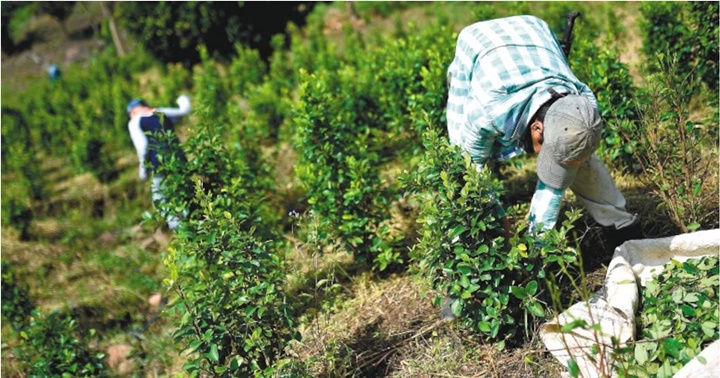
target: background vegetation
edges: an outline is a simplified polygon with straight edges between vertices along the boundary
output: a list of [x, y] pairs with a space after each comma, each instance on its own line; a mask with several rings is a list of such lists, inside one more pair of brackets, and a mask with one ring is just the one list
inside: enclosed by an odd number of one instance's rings
[[[3, 2], [2, 171], [2, 376], [8, 376], [350, 376], [555, 376], [569, 368], [556, 364], [535, 336], [539, 324], [601, 285], [612, 251], [599, 228], [568, 195], [560, 227], [541, 241], [522, 235], [505, 241], [498, 231], [499, 198], [515, 227], [522, 232], [535, 181], [533, 157], [522, 157], [495, 172], [476, 172], [459, 150], [448, 145], [444, 125], [445, 80], [458, 32], [473, 21], [518, 14], [541, 16], [560, 37], [569, 11], [580, 10], [570, 62], [577, 76], [596, 92], [606, 124], [600, 154], [626, 196], [629, 210], [640, 214], [645, 235], [653, 238], [718, 227], [717, 133], [718, 117], [718, 4], [713, 2], [591, 3], [549, 2], [468, 3], [398, 2], [283, 3], [272, 23], [263, 22], [266, 3], [242, 2], [137, 3], [55, 2], [51, 8], [37, 3]], [[652, 341], [619, 351], [617, 369], [626, 376], [669, 376], [718, 336], [717, 301], [708, 301], [717, 290], [717, 258], [675, 267], [645, 294], [641, 336]], [[137, 96], [159, 106], [170, 106], [181, 92], [191, 95], [194, 112], [176, 127], [189, 163], [164, 167], [171, 199], [165, 209], [188, 211], [183, 227], [171, 234], [150, 202], [150, 187], [137, 179], [136, 157], [126, 127], [125, 104]], [[447, 295], [457, 322], [440, 322], [439, 306]], [[60, 65], [62, 78], [50, 81], [44, 71], [51, 62]], [[687, 328], [667, 331], [661, 325], [680, 318]], [[571, 284], [580, 275], [586, 287], [579, 291]], [[650, 300], [666, 291], [670, 299]], [[703, 276], [688, 284], [695, 271]]]

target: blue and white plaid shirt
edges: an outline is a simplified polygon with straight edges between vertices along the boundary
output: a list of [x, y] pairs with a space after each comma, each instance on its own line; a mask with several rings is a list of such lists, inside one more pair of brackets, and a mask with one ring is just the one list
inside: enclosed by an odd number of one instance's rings
[[[485, 165], [489, 160], [504, 161], [521, 153], [520, 142], [531, 118], [544, 103], [551, 99], [553, 91], [559, 94], [583, 94], [597, 107], [597, 100], [588, 86], [577, 79], [570, 69], [567, 60], [557, 39], [545, 22], [534, 16], [516, 16], [478, 22], [464, 28], [458, 36], [455, 57], [448, 69], [449, 88], [447, 110], [447, 120], [450, 143], [460, 146], [469, 153], [476, 164]], [[531, 207], [530, 224], [543, 223], [543, 229], [554, 228], [564, 190], [553, 190], [539, 182]], [[543, 189], [547, 193], [537, 193]]]

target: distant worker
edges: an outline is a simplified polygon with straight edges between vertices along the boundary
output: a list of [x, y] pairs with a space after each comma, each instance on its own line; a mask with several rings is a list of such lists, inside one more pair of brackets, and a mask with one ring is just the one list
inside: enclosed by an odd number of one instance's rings
[[[141, 99], [134, 99], [129, 102], [126, 109], [129, 118], [128, 129], [139, 159], [139, 178], [144, 181], [152, 172], [152, 202], [159, 207], [165, 200], [163, 177], [158, 170], [162, 160], [174, 157], [185, 163], [186, 159], [177, 137], [174, 133], [174, 123], [191, 112], [190, 100], [187, 96], [182, 95], [177, 98], [178, 108], [153, 108]], [[180, 219], [174, 214], [163, 214], [170, 229], [175, 230], [180, 223]], [[160, 136], [160, 134], [170, 132], [169, 136]]]
[[[448, 69], [447, 127], [451, 144], [461, 146], [478, 166], [505, 161], [524, 152], [538, 155], [537, 164], [538, 179], [529, 210], [529, 227], [531, 232], [540, 233], [556, 226], [565, 189], [571, 188], [580, 203], [603, 228], [611, 248], [631, 239], [643, 238], [638, 217], [626, 210], [626, 202], [603, 163], [594, 152], [599, 146], [603, 125], [595, 95], [587, 85], [578, 80], [571, 70], [560, 43], [545, 22], [533, 16], [515, 16], [478, 22], [464, 28], [459, 34], [454, 59]], [[504, 218], [504, 226], [509, 234], [509, 222]]]
[[46, 69], [46, 70], [51, 81], [55, 81], [61, 78], [61, 72], [58, 66], [54, 64], [50, 64]]

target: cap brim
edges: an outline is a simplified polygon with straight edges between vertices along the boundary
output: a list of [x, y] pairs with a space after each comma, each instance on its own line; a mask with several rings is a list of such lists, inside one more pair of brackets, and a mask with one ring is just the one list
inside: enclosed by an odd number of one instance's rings
[[551, 152], [545, 152], [549, 149], [546, 148], [539, 151], [537, 163], [537, 174], [539, 179], [546, 185], [556, 189], [565, 189], [569, 187], [574, 180], [580, 165], [564, 165], [556, 161]]

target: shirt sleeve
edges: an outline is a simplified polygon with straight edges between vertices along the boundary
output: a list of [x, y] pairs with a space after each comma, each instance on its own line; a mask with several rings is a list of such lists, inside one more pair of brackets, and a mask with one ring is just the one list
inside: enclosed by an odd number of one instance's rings
[[144, 165], [145, 157], [147, 152], [148, 142], [147, 137], [140, 127], [140, 121], [142, 117], [136, 116], [129, 121], [128, 126], [129, 133], [136, 150], [138, 157], [140, 165]]
[[492, 156], [493, 150], [497, 136], [495, 133], [486, 129], [482, 128], [479, 131], [479, 138], [471, 148], [471, 155], [473, 160], [476, 164], [485, 165]]
[[[529, 216], [529, 231], [532, 233], [540, 233], [554, 228], [558, 218], [561, 204], [565, 190], [552, 188], [543, 183], [539, 179], [531, 202]], [[539, 226], [543, 227], [538, 230]]]
[[178, 108], [162, 107], [156, 108], [156, 111], [163, 113], [168, 117], [172, 119], [177, 119], [181, 117], [185, 116], [190, 113], [191, 107], [189, 98], [185, 95], [180, 95], [177, 100]]

